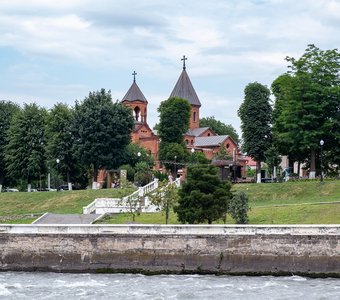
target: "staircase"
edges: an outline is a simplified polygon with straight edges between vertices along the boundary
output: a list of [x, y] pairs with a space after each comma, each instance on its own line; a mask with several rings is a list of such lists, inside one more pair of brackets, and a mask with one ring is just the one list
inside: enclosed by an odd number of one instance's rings
[[[114, 213], [129, 212], [130, 205], [134, 205], [139, 204], [141, 212], [157, 212], [157, 207], [151, 204], [148, 199], [147, 194], [157, 189], [158, 187], [158, 179], [155, 180], [144, 186], [140, 188], [130, 195], [122, 198], [98, 198], [85, 207], [83, 207], [83, 214], [95, 214]], [[180, 179], [178, 178], [172, 183], [179, 187], [180, 185]]]

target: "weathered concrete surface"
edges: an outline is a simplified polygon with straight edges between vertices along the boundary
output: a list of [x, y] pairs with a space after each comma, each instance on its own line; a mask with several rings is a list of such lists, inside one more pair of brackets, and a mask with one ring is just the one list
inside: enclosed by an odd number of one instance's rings
[[88, 215], [80, 214], [61, 214], [45, 213], [45, 214], [33, 222], [32, 224], [85, 224], [91, 224], [96, 220], [102, 216], [103, 215], [97, 214], [86, 214]]
[[201, 225], [196, 226], [126, 225], [82, 225], [57, 226], [45, 225], [1, 225], [0, 230], [0, 270], [38, 270], [82, 272], [87, 271], [137, 272], [150, 273], [204, 273], [227, 274], [267, 274], [280, 275], [293, 273], [310, 276], [331, 276], [340, 277], [340, 225], [316, 226], [216, 226]]

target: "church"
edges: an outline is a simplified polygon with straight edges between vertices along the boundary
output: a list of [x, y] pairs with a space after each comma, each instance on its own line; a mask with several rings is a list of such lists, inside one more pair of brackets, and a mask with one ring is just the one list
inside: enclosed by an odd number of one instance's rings
[[[234, 178], [234, 180], [245, 176], [246, 161], [240, 152], [237, 143], [228, 135], [217, 135], [210, 127], [200, 127], [200, 113], [201, 103], [193, 86], [186, 70], [186, 62], [187, 58], [184, 56], [182, 57], [183, 65], [182, 71], [169, 97], [178, 97], [186, 100], [191, 104], [191, 109], [189, 129], [185, 135], [184, 138], [188, 151], [194, 152], [195, 151], [203, 152], [206, 158], [212, 160], [212, 163], [219, 167], [222, 179]], [[131, 108], [135, 122], [135, 126], [132, 132], [131, 138], [133, 143], [136, 143], [150, 151], [156, 162], [158, 162], [159, 142], [159, 138], [156, 131], [152, 130], [149, 126], [147, 121], [148, 107], [148, 101], [140, 89], [136, 82], [136, 72], [133, 72], [133, 82], [121, 102], [125, 105]], [[232, 157], [232, 160], [218, 160], [214, 159], [219, 150], [224, 147], [228, 156]], [[159, 168], [159, 163], [156, 163], [156, 168]]]

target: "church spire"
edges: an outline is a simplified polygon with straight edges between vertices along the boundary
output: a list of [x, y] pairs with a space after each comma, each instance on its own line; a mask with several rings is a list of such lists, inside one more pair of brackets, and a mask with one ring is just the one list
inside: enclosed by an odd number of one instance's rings
[[136, 71], [133, 71], [132, 76], [133, 74], [133, 82], [136, 82], [135, 77], [137, 75]]

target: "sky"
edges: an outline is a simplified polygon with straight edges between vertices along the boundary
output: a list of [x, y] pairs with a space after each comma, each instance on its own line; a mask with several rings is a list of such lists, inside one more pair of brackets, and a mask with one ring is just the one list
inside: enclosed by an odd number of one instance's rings
[[82, 101], [90, 92], [104, 88], [111, 91], [113, 100], [121, 100], [133, 82], [132, 72], [137, 71], [136, 81], [148, 101], [148, 122], [151, 127], [158, 121], [157, 109], [161, 101], [168, 98], [182, 70], [181, 56], [187, 55], [186, 69], [202, 104], [200, 112], [202, 118], [212, 116], [224, 123], [233, 125], [240, 134], [240, 120], [236, 113], [244, 98], [244, 88], [248, 83], [257, 81], [270, 87], [272, 81], [287, 70], [286, 56], [299, 58], [310, 43], [324, 50], [340, 47], [340, 0], [216, 0], [212, 1], [176, 0], [167, 1], [159, 0], [95, 0], [9, 0], [0, 2], [0, 100], [8, 100], [21, 104], [34, 102], [49, 109], [59, 101], [73, 106], [76, 100]]

